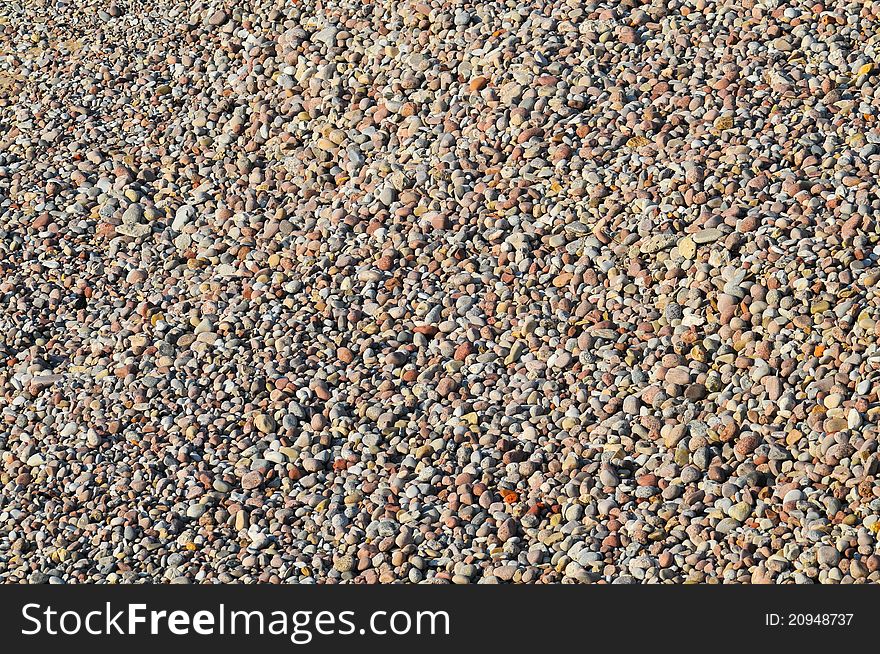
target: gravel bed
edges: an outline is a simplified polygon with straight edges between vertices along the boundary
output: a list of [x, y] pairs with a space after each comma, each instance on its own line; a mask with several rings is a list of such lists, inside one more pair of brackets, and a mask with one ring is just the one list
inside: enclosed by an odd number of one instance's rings
[[880, 2], [733, 0], [361, 1], [3, 0], [0, 4], [0, 581], [10, 583], [860, 583], [880, 581], [878, 452], [880, 296], [880, 131]]

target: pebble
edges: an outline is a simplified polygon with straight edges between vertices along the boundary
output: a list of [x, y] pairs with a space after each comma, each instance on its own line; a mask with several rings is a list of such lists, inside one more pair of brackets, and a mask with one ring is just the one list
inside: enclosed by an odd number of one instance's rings
[[680, 255], [686, 259], [691, 260], [693, 259], [697, 251], [697, 246], [696, 242], [692, 236], [685, 236], [678, 242], [677, 247]]
[[840, 562], [840, 555], [837, 549], [832, 546], [824, 545], [819, 547], [817, 553], [817, 560], [820, 566], [827, 568], [833, 568]]
[[242, 476], [241, 485], [244, 490], [252, 490], [260, 486], [263, 480], [261, 474], [257, 471], [251, 471]]
[[723, 232], [716, 228], [710, 228], [701, 230], [692, 235], [693, 242], [697, 245], [707, 244], [718, 240], [723, 237]]
[[259, 431], [263, 433], [268, 433], [273, 432], [276, 428], [277, 424], [274, 418], [270, 415], [261, 413], [256, 416], [254, 420], [254, 424]]
[[171, 228], [176, 231], [180, 231], [190, 223], [194, 218], [196, 214], [196, 208], [190, 205], [184, 204], [177, 209], [175, 213], [174, 219], [171, 224]]
[[783, 504], [792, 504], [796, 503], [800, 501], [805, 498], [801, 490], [795, 489], [787, 492], [783, 499]]

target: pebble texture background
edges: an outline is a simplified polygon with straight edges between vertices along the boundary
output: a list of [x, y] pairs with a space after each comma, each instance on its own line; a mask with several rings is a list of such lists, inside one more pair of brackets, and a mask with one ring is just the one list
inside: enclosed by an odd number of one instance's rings
[[0, 8], [0, 574], [3, 582], [341, 583], [861, 583], [880, 580], [877, 458], [880, 169], [879, 2], [748, 0], [360, 1], [4, 0]]

